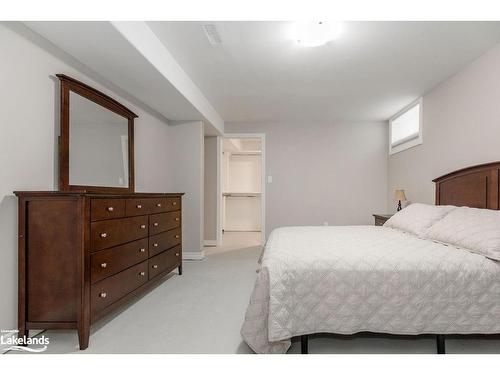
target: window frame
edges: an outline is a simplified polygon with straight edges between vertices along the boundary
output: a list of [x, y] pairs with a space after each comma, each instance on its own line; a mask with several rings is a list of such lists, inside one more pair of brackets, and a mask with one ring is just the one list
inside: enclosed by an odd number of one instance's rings
[[[423, 143], [423, 98], [422, 96], [405, 107], [390, 118], [388, 122], [389, 126], [389, 156], [397, 153], [419, 145]], [[413, 108], [419, 104], [419, 131], [417, 137], [412, 137], [406, 140], [404, 138], [397, 142], [393, 147], [392, 140], [392, 125], [393, 121], [397, 119]]]

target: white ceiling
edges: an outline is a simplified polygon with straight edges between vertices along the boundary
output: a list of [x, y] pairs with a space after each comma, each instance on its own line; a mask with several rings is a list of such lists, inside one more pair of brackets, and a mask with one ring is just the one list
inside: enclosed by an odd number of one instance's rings
[[[352, 120], [384, 120], [458, 71], [500, 41], [500, 22], [349, 22], [343, 24], [343, 33], [339, 39], [321, 47], [309, 48], [300, 47], [289, 38], [291, 22], [149, 22], [147, 23], [225, 121], [328, 121], [345, 119]], [[202, 29], [203, 24], [215, 24], [222, 39], [222, 45], [210, 45]]]
[[[207, 134], [214, 135], [222, 133], [224, 121], [289, 121], [384, 120], [458, 71], [500, 41], [500, 22], [348, 22], [343, 24], [343, 32], [340, 38], [321, 47], [303, 48], [290, 38], [291, 22], [163, 22], [26, 22], [29, 27], [109, 81], [170, 120], [205, 120]], [[210, 45], [202, 29], [204, 24], [215, 24], [222, 39], [222, 45]]]
[[[220, 134], [219, 125], [213, 121], [213, 116], [209, 119], [193, 101], [193, 94], [189, 99], [176, 83], [182, 74], [184, 86], [189, 82], [189, 78], [180, 68], [175, 65], [168, 52], [144, 22], [126, 22], [122, 23], [100, 22], [81, 22], [31, 21], [24, 24], [59, 48], [78, 60], [96, 73], [168, 119], [173, 121], [204, 120], [206, 124], [205, 129], [207, 134], [214, 135]], [[141, 27], [144, 23], [144, 28], [139, 29], [141, 38], [141, 47], [147, 47], [155, 53], [155, 58], [173, 69], [175, 74], [165, 75], [155, 62], [150, 60], [151, 56], [147, 56], [123, 34], [123, 29], [129, 27], [133, 30]], [[224, 125], [222, 119], [216, 114], [216, 120]], [[158, 43], [159, 49], [154, 42]]]

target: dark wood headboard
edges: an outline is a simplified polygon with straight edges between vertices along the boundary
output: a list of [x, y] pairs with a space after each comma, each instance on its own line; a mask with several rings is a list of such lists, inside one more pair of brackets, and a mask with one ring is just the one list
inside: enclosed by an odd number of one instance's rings
[[450, 205], [492, 209], [499, 210], [499, 178], [500, 162], [495, 162], [478, 165], [462, 169], [444, 175], [433, 180], [436, 184], [436, 192], [435, 201], [436, 205]]

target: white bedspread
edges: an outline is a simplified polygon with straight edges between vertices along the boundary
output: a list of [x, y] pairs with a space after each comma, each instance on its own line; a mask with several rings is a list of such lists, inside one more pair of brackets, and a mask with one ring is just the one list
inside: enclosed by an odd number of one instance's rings
[[289, 349], [291, 337], [305, 334], [326, 333], [352, 334], [365, 331], [397, 334], [450, 333], [500, 333], [500, 263], [468, 251], [422, 239], [390, 228], [370, 226], [348, 226], [344, 227], [287, 227], [274, 230], [269, 238], [241, 332], [243, 339], [257, 353], [284, 353]]

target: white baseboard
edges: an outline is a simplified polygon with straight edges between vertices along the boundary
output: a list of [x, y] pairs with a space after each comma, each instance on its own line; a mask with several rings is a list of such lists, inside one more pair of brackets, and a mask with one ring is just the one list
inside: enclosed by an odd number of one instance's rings
[[203, 250], [200, 252], [183, 252], [182, 255], [183, 260], [203, 260], [205, 257], [205, 253]]
[[204, 246], [210, 247], [214, 247], [217, 246], [217, 241], [215, 240], [204, 240]]

